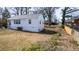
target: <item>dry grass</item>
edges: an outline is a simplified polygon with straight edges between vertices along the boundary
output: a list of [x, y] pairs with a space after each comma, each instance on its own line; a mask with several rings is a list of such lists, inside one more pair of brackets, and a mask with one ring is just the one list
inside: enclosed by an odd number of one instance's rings
[[0, 32], [0, 50], [20, 50], [25, 47], [29, 48], [27, 47], [29, 47], [31, 43], [39, 41], [42, 41], [50, 39], [51, 35], [46, 34], [36, 33], [25, 32], [13, 30], [5, 29], [1, 29]]
[[[71, 51], [78, 50], [79, 50], [79, 49], [76, 43], [73, 39], [73, 37], [66, 34], [61, 28], [57, 26], [53, 26], [49, 27], [47, 26], [45, 31], [41, 32], [42, 33], [37, 33], [25, 32], [13, 30], [5, 29], [0, 29], [0, 50], [7, 51], [20, 51], [24, 50], [22, 51], [29, 50], [36, 50], [34, 51], [38, 50], [42, 50], [47, 51], [52, 50], [57, 51], [61, 50], [59, 51], [69, 51], [73, 50]], [[56, 34], [58, 35], [53, 35]]]

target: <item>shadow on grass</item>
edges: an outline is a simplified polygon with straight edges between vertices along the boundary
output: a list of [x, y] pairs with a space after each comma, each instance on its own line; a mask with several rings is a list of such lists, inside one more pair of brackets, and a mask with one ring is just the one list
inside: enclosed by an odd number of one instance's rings
[[[29, 31], [17, 30], [14, 31], [18, 31], [31, 33], [35, 33], [44, 34], [50, 34], [48, 35], [53, 34], [57, 34], [58, 32], [51, 30], [45, 29], [40, 32], [33, 32]], [[14, 30], [13, 28], [12, 30]]]
[[51, 27], [48, 26], [44, 26], [47, 28], [57, 28], [54, 26], [49, 26]]
[[38, 33], [45, 34], [57, 34], [58, 32], [52, 30], [48, 30], [46, 29]]

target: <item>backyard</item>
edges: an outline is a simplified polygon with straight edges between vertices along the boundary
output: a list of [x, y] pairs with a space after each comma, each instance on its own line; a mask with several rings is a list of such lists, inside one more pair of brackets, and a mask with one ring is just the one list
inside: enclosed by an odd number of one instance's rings
[[55, 50], [60, 51], [71, 51], [76, 50], [74, 51], [79, 50], [77, 42], [73, 40], [73, 36], [70, 36], [65, 33], [63, 29], [60, 28], [62, 27], [57, 26], [53, 25], [55, 26], [52, 26], [48, 27], [50, 26], [45, 26], [45, 30], [39, 33], [27, 32], [14, 30], [6, 29], [0, 29], [0, 50], [3, 51], [21, 51], [32, 50], [30, 51], [34, 50], [32, 51], [38, 51], [43, 50], [41, 51], [45, 50], [44, 51], [52, 50], [57, 51]]

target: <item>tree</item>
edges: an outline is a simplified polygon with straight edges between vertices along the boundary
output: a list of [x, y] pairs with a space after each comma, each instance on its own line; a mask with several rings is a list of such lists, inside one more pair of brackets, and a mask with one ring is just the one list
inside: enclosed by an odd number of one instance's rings
[[7, 27], [7, 18], [11, 17], [10, 16], [10, 14], [7, 8], [5, 6], [5, 8], [2, 14], [2, 25], [5, 27]]
[[40, 8], [36, 8], [38, 13], [41, 13], [44, 19], [44, 21], [46, 16], [47, 16], [43, 7], [38, 7]]
[[24, 11], [26, 14], [26, 16], [29, 11], [28, 10], [32, 7], [24, 7], [25, 9], [25, 11]]
[[52, 22], [51, 21], [54, 14], [55, 10], [59, 8], [60, 7], [41, 7], [37, 9], [40, 9], [41, 13], [41, 15], [42, 13], [44, 20], [46, 16], [48, 19], [48, 25], [50, 26]]
[[69, 16], [72, 16], [70, 15], [69, 15], [68, 14], [78, 11], [79, 11], [79, 9], [74, 7], [64, 7], [64, 9], [62, 11], [62, 28], [64, 28], [65, 23], [65, 19], [67, 15], [68, 15]]
[[50, 26], [51, 25], [51, 21], [52, 13], [52, 7], [48, 7], [44, 9], [48, 17], [48, 25]]
[[65, 20], [66, 13], [69, 7], [65, 7], [62, 11], [62, 28], [64, 28]]
[[46, 7], [44, 8], [46, 15], [47, 13], [48, 21], [48, 25], [50, 26], [52, 22], [51, 21], [54, 14], [55, 10], [59, 8], [60, 7]]
[[17, 7], [14, 7], [16, 11], [16, 15], [19, 15], [19, 9], [21, 8]]
[[26, 16], [29, 11], [28, 10], [32, 7], [11, 7], [10, 9], [15, 12], [16, 15], [24, 15], [25, 14]]
[[2, 18], [5, 18], [6, 19], [10, 17], [10, 13], [6, 7], [5, 8], [5, 9], [2, 14]]
[[23, 14], [23, 7], [20, 7], [20, 12], [22, 16]]

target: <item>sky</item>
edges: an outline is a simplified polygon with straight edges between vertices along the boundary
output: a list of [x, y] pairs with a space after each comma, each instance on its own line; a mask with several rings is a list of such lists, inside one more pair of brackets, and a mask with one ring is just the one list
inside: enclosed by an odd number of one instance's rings
[[[60, 7], [62, 8], [57, 9], [55, 14], [57, 19], [61, 22], [62, 16], [62, 9], [65, 7]], [[72, 15], [72, 17], [74, 17], [79, 16], [79, 11], [75, 11], [75, 12], [70, 13], [67, 15]], [[78, 9], [79, 9], [79, 7], [73, 7]], [[72, 9], [73, 9], [73, 8], [72, 7]]]
[[[61, 22], [62, 16], [62, 9], [65, 7], [60, 7], [60, 8], [55, 10], [55, 15], [57, 20]], [[78, 15], [79, 17], [79, 11], [75, 12], [74, 12], [71, 14], [69, 14], [75, 16]], [[35, 7], [31, 7], [30, 11], [33, 11], [37, 10], [38, 6], [37, 8]], [[10, 13], [16, 13], [14, 11], [9, 8], [8, 9]], [[79, 10], [79, 7], [75, 7], [78, 8]]]
[[55, 13], [57, 19], [61, 22], [62, 17], [62, 13], [61, 9], [62, 9], [64, 8], [60, 8], [56, 10]]

